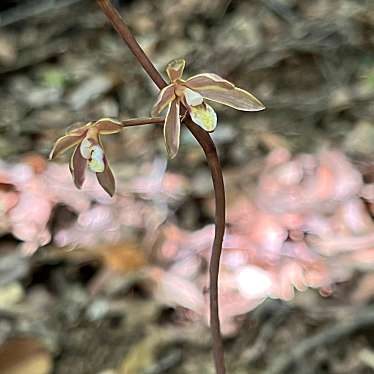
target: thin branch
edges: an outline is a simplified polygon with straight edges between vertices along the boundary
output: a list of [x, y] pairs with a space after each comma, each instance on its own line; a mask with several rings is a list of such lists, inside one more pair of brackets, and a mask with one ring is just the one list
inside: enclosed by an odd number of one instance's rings
[[[212, 177], [215, 195], [215, 235], [210, 262], [210, 321], [213, 343], [213, 352], [214, 362], [217, 374], [225, 374], [224, 353], [220, 329], [218, 297], [218, 282], [220, 258], [222, 250], [222, 244], [225, 228], [225, 192], [221, 166], [214, 143], [208, 133], [193, 122], [187, 117], [185, 122], [189, 130], [204, 150], [211, 173]], [[166, 86], [167, 84], [138, 43], [120, 15], [113, 6], [109, 0], [97, 0], [99, 5], [112, 24], [149, 76], [160, 89]]]

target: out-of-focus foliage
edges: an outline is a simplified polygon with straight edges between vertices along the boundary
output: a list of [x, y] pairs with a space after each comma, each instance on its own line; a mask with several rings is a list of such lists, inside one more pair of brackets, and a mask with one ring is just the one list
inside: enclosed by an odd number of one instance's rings
[[[268, 297], [289, 300], [293, 298], [295, 290], [304, 291], [309, 287], [320, 289], [322, 295], [329, 295], [337, 282], [348, 280], [355, 270], [374, 265], [374, 224], [370, 216], [374, 207], [373, 184], [364, 183], [362, 174], [343, 154], [335, 150], [324, 151], [316, 155], [302, 154], [293, 158], [287, 150], [280, 148], [272, 152], [264, 161], [253, 199], [242, 192], [228, 208], [228, 226], [224, 244], [220, 279], [221, 295], [221, 315], [224, 333], [234, 332], [233, 318], [251, 310]], [[112, 244], [133, 238], [135, 230], [141, 230], [143, 246], [157, 253], [157, 261], [149, 268], [144, 269], [154, 284], [155, 296], [167, 304], [191, 310], [204, 319], [208, 317], [208, 300], [204, 290], [207, 286], [207, 270], [215, 227], [209, 225], [197, 231], [187, 231], [165, 221], [171, 215], [168, 208], [183, 198], [187, 182], [182, 177], [164, 172], [164, 162], [157, 161], [148, 177], [139, 176], [122, 184], [118, 196], [111, 200], [97, 187], [91, 174], [83, 191], [75, 191], [66, 167], [51, 163], [46, 165], [42, 159], [30, 156], [23, 164], [3, 166], [1, 173], [3, 179], [1, 201], [3, 208], [2, 221], [3, 232], [8, 231], [23, 242], [23, 250], [30, 253], [52, 240], [48, 224], [53, 218], [55, 206], [62, 205], [75, 214], [68, 222], [56, 219], [52, 241], [55, 245], [94, 248], [104, 244]], [[105, 256], [109, 261], [119, 255], [117, 250]]]
[[[41, 246], [48, 244], [51, 240], [49, 225], [54, 216], [54, 208], [59, 205], [73, 214], [70, 222], [65, 219], [57, 220], [55, 227], [54, 243], [59, 246], [71, 246], [90, 247], [105, 243], [113, 243], [126, 238], [124, 232], [126, 227], [146, 230], [147, 234], [155, 231], [161, 223], [165, 221], [168, 212], [166, 203], [183, 195], [186, 183], [184, 178], [171, 174], [164, 176], [165, 162], [157, 159], [146, 177], [139, 176], [128, 183], [125, 190], [120, 190], [114, 199], [107, 197], [94, 180], [93, 174], [89, 174], [85, 185], [84, 192], [78, 191], [72, 183], [71, 178], [67, 165], [48, 164], [41, 157], [29, 157], [25, 162], [12, 165], [3, 164], [0, 172], [2, 177], [0, 201], [2, 209], [1, 214], [2, 230], [3, 234], [10, 232], [18, 239], [22, 241], [22, 248], [27, 254], [32, 254]], [[158, 203], [152, 203], [153, 198]]]

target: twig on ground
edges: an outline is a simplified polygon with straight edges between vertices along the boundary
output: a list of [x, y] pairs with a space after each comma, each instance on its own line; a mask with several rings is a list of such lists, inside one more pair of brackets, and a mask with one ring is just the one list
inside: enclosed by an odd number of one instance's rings
[[287, 351], [286, 353], [275, 359], [273, 363], [269, 369], [265, 371], [265, 374], [280, 374], [290, 369], [292, 364], [302, 360], [307, 355], [313, 352], [318, 347], [335, 343], [340, 340], [358, 332], [365, 328], [374, 326], [374, 308], [371, 307], [353, 316], [352, 319], [338, 322], [334, 325], [325, 329], [319, 333], [297, 344], [295, 348]]

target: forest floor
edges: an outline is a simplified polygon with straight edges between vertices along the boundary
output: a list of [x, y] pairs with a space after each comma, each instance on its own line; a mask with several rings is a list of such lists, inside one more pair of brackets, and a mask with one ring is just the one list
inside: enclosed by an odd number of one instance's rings
[[[74, 122], [86, 122], [104, 117], [124, 118], [147, 117], [158, 93], [93, 1], [59, 1], [60, 7], [48, 9], [48, 2], [41, 2], [38, 7], [19, 2], [17, 13], [11, 5], [0, 5], [0, 189], [0, 231], [0, 373], [61, 374], [213, 373], [210, 336], [204, 313], [197, 313], [206, 272], [206, 257], [199, 257], [199, 278], [190, 283], [173, 284], [176, 253], [173, 248], [190, 237], [193, 248], [199, 240], [209, 244], [213, 217], [212, 186], [202, 151], [184, 128], [179, 155], [166, 165], [162, 129], [156, 125], [127, 130], [104, 140], [123, 197], [118, 197], [118, 207], [123, 207], [123, 214], [95, 191], [76, 192], [67, 171], [67, 158], [57, 160], [56, 169], [48, 170], [47, 157], [54, 142]], [[374, 372], [374, 52], [374, 8], [371, 1], [335, 0], [258, 0], [254, 1], [224, 0], [157, 0], [127, 1], [120, 11], [157, 67], [162, 71], [171, 59], [184, 57], [187, 62], [185, 76], [207, 71], [217, 73], [255, 94], [268, 108], [260, 113], [243, 113], [215, 105], [220, 122], [213, 136], [221, 157], [227, 190], [229, 222], [233, 227], [245, 214], [236, 207], [245, 199], [254, 199], [269, 180], [294, 186], [296, 175], [311, 160], [332, 170], [331, 180], [312, 174], [318, 191], [314, 216], [330, 218], [334, 194], [342, 194], [331, 225], [338, 238], [348, 238], [348, 225], [354, 232], [354, 241], [346, 241], [342, 251], [328, 252], [326, 244], [316, 258], [310, 253], [304, 263], [313, 264], [313, 275], [301, 283], [278, 272], [285, 260], [281, 257], [256, 259], [256, 264], [288, 284], [268, 297], [237, 300], [237, 290], [224, 301], [236, 311], [225, 307], [225, 346], [228, 373], [362, 374]], [[61, 181], [61, 189], [44, 205], [33, 189], [49, 189], [46, 176]], [[10, 224], [7, 208], [22, 202], [29, 206]], [[37, 226], [38, 219], [48, 222], [47, 229], [37, 233], [41, 249], [30, 232], [29, 221]], [[108, 213], [114, 229], [108, 234], [98, 229]], [[90, 232], [64, 229], [78, 218], [81, 227], [94, 227]], [[34, 179], [22, 179], [23, 166], [31, 167]], [[348, 197], [341, 190], [352, 190], [356, 177], [363, 183]], [[281, 196], [273, 203], [281, 210], [288, 204]], [[288, 230], [287, 242], [297, 242], [295, 231]], [[29, 205], [40, 207], [41, 218], [32, 214]], [[297, 217], [305, 218], [311, 208], [303, 206]], [[223, 276], [235, 273], [228, 264]], [[167, 183], [159, 187], [161, 176], [167, 176]], [[277, 170], [277, 162], [287, 167]], [[325, 190], [334, 188], [328, 197]]]

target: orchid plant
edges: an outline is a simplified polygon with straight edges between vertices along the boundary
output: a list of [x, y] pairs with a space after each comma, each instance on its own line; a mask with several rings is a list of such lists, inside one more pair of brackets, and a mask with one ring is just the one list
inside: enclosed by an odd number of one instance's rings
[[115, 192], [115, 180], [104, 151], [100, 136], [120, 132], [123, 127], [150, 124], [163, 124], [166, 149], [170, 158], [175, 158], [179, 149], [181, 124], [184, 123], [202, 147], [206, 156], [211, 173], [215, 192], [216, 209], [215, 226], [215, 234], [210, 263], [210, 320], [213, 342], [213, 354], [215, 367], [218, 374], [225, 374], [225, 369], [223, 345], [221, 337], [218, 304], [218, 279], [220, 258], [225, 227], [225, 195], [222, 172], [215, 146], [209, 135], [216, 128], [217, 118], [215, 111], [205, 100], [217, 102], [242, 111], [255, 111], [264, 110], [264, 106], [256, 97], [221, 77], [212, 73], [197, 74], [185, 80], [181, 79], [185, 66], [185, 60], [177, 59], [168, 64], [166, 71], [171, 84], [166, 83], [151, 61], [141, 48], [121, 17], [109, 0], [97, 0], [100, 7], [148, 75], [160, 89], [158, 96], [152, 110], [152, 115], [157, 116], [167, 108], [166, 118], [155, 117], [146, 119], [133, 119], [125, 121], [118, 121], [106, 118], [95, 121], [70, 131], [64, 136], [58, 139], [51, 152], [50, 159], [54, 158], [71, 148], [75, 147], [70, 162], [70, 169], [76, 188], [82, 188], [85, 178], [85, 171], [87, 166], [91, 171], [96, 173], [97, 179], [102, 188], [112, 197]]

